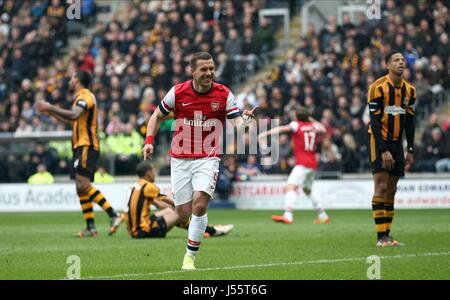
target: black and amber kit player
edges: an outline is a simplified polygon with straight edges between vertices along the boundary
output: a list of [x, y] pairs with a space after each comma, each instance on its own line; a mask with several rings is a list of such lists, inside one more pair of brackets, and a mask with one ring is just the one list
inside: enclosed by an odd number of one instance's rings
[[[387, 55], [385, 60], [388, 70], [388, 74], [376, 80], [370, 87], [368, 93], [368, 102], [370, 115], [369, 134], [369, 149], [374, 181], [374, 194], [372, 200], [372, 211], [376, 226], [378, 247], [404, 245], [390, 237], [391, 226], [394, 215], [394, 203], [398, 180], [405, 175], [405, 167], [413, 163], [414, 141], [414, 134], [415, 128], [414, 124], [416, 93], [416, 89], [402, 78], [405, 67], [405, 60], [402, 54], [398, 52], [392, 52]], [[407, 143], [407, 149], [406, 156], [403, 149], [402, 138], [404, 132]]]
[[35, 106], [38, 112], [50, 115], [63, 122], [72, 124], [72, 128], [73, 132], [72, 139], [73, 161], [71, 174], [71, 178], [76, 180], [76, 188], [79, 198], [84, 218], [88, 226], [82, 231], [76, 234], [79, 237], [92, 237], [98, 234], [94, 220], [93, 204], [94, 202], [101, 206], [107, 213], [110, 218], [111, 224], [109, 231], [110, 236], [115, 233], [121, 221], [121, 216], [115, 212], [109, 203], [101, 192], [91, 184], [93, 180], [99, 157], [99, 141], [97, 135], [97, 106], [95, 97], [92, 92], [88, 89], [91, 81], [91, 75], [85, 71], [78, 71], [73, 74], [69, 84], [70, 91], [74, 93], [74, 99], [72, 107], [69, 111], [44, 101], [38, 102]]

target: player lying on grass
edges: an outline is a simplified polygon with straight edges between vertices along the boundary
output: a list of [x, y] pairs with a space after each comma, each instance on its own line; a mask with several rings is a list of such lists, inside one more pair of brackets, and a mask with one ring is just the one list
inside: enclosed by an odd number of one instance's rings
[[[128, 202], [128, 212], [122, 215], [125, 220], [126, 218], [128, 231], [133, 238], [154, 238], [165, 237], [166, 233], [176, 226], [181, 228], [188, 229], [191, 220], [180, 223], [179, 215], [175, 211], [175, 206], [173, 200], [169, 197], [160, 193], [160, 189], [154, 184], [155, 178], [155, 173], [152, 164], [148, 161], [143, 161], [137, 165], [136, 172], [140, 179], [136, 182], [131, 191]], [[225, 235], [233, 229], [235, 225], [229, 224], [225, 225], [207, 226], [204, 235], [205, 237]], [[158, 211], [151, 213], [151, 204], [158, 208]]]

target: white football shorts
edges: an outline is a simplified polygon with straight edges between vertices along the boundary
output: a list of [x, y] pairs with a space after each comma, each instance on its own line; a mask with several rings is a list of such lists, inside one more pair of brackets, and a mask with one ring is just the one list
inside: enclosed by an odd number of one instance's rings
[[310, 168], [307, 168], [303, 166], [299, 165], [296, 165], [289, 175], [287, 183], [291, 184], [312, 190], [312, 187], [315, 176], [315, 170]]
[[220, 158], [216, 157], [212, 157], [193, 159], [172, 158], [171, 159], [171, 187], [175, 205], [178, 206], [192, 201], [194, 191], [203, 191], [212, 197], [215, 189], [218, 177]]

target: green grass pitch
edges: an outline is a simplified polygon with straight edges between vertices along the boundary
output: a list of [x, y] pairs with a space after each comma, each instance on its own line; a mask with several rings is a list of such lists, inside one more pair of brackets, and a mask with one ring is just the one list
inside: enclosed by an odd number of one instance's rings
[[342, 210], [330, 211], [331, 225], [313, 225], [314, 211], [296, 211], [293, 225], [276, 224], [271, 221], [272, 211], [246, 211], [213, 209], [209, 211], [210, 224], [233, 223], [236, 227], [228, 236], [204, 239], [197, 260], [197, 270], [186, 272], [180, 270], [185, 249], [186, 231], [178, 228], [173, 229], [165, 239], [132, 240], [123, 226], [115, 236], [107, 236], [108, 219], [103, 212], [96, 212], [97, 225], [100, 235], [95, 238], [77, 239], [72, 235], [84, 226], [81, 213], [0, 213], [0, 279], [65, 279], [68, 267], [67, 256], [78, 255], [81, 261], [81, 279], [88, 279], [267, 279], [367, 279], [367, 270], [371, 265], [366, 260], [368, 256], [377, 255], [381, 260], [381, 279], [450, 279], [450, 210], [397, 210], [393, 227], [393, 235], [407, 246], [394, 248], [375, 248], [374, 226], [370, 210]]

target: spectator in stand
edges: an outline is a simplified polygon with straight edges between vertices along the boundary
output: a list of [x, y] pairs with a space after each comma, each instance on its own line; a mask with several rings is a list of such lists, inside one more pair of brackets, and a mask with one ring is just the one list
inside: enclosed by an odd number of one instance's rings
[[440, 126], [438, 122], [438, 117], [436, 113], [432, 113], [429, 118], [428, 124], [425, 128], [421, 139], [423, 145], [427, 144], [428, 142], [432, 140], [432, 131], [436, 128], [440, 130]]
[[225, 156], [219, 166], [219, 173], [215, 191], [219, 194], [219, 199], [226, 201], [228, 201], [233, 189], [233, 182], [235, 181], [236, 173], [236, 162], [234, 156]]
[[224, 49], [227, 54], [233, 57], [234, 56], [242, 53], [242, 39], [239, 37], [238, 32], [236, 29], [231, 29], [229, 32], [229, 39], [226, 40], [225, 45], [225, 49]]
[[360, 165], [359, 165], [361, 160], [359, 155], [356, 142], [351, 134], [345, 134], [343, 137], [342, 160], [342, 171], [345, 173], [356, 173], [359, 171]]
[[[418, 161], [414, 167], [414, 170], [421, 172], [436, 172], [436, 163], [445, 157], [448, 153], [447, 147], [447, 143], [444, 137], [440, 128], [436, 127], [431, 130], [431, 139], [426, 140], [423, 145], [424, 151], [422, 159]], [[444, 165], [440, 166], [440, 172], [446, 167]]]
[[52, 29], [55, 35], [55, 46], [58, 51], [67, 45], [66, 19], [66, 11], [64, 6], [61, 0], [51, 0], [50, 6], [48, 6], [46, 14]]
[[447, 140], [450, 141], [450, 108], [447, 113], [447, 115], [442, 124], [442, 129]]
[[259, 25], [255, 33], [255, 39], [260, 46], [261, 44], [261, 53], [266, 53], [270, 52], [273, 48], [275, 43], [274, 40], [274, 30], [270, 22], [267, 18], [264, 17], [259, 19]]
[[[268, 18], [258, 19], [258, 9], [263, 8], [258, 1], [170, 1], [166, 3], [159, 1], [131, 1], [124, 15], [116, 14], [110, 22], [95, 24], [93, 36], [83, 39], [81, 48], [73, 50], [62, 60], [61, 50], [72, 33], [66, 19], [63, 0], [31, 1], [0, 1], [0, 126], [0, 131], [15, 131], [24, 117], [35, 131], [54, 130], [56, 121], [45, 116], [35, 117], [31, 107], [37, 99], [53, 101], [66, 108], [70, 107], [71, 101], [67, 101], [68, 74], [78, 68], [94, 71], [94, 90], [101, 110], [99, 122], [107, 129], [105, 139], [113, 132], [113, 127], [126, 122], [137, 115], [144, 135], [147, 119], [140, 108], [156, 106], [163, 96], [161, 92], [191, 76], [188, 64], [191, 53], [197, 49], [210, 49], [217, 59], [217, 80], [228, 85], [239, 84], [249, 77], [245, 72], [254, 69], [251, 58], [254, 51], [266, 63], [275, 45], [275, 27]], [[269, 77], [245, 87], [245, 96], [238, 102], [241, 106], [259, 104], [258, 118], [278, 118], [283, 125], [289, 123], [289, 112], [295, 101], [307, 107], [316, 119], [323, 120], [339, 151], [344, 153], [344, 137], [347, 133], [354, 136], [359, 154], [366, 145], [365, 130], [363, 124], [365, 103], [364, 99], [369, 83], [383, 74], [384, 56], [394, 47], [403, 49], [409, 64], [404, 73], [417, 88], [417, 110], [420, 116], [434, 110], [434, 106], [442, 91], [450, 86], [450, 59], [448, 55], [448, 1], [429, 2], [421, 0], [415, 3], [404, 0], [388, 0], [382, 8], [383, 18], [369, 21], [364, 15], [353, 23], [349, 15], [344, 15], [342, 25], [338, 27], [336, 17], [330, 17], [326, 26], [322, 31], [316, 29], [313, 24], [308, 24], [305, 35], [299, 40], [296, 50], [287, 52], [286, 58]], [[90, 0], [82, 1], [82, 13], [92, 12], [95, 19], [95, 7]], [[362, 169], [368, 170], [366, 155], [360, 155]], [[166, 142], [161, 137], [159, 153], [165, 153]], [[288, 168], [290, 157], [281, 161], [284, 169]], [[263, 171], [271, 173], [281, 171], [277, 166]], [[143, 96], [147, 88], [153, 89], [153, 96]], [[235, 42], [235, 29], [241, 44]], [[233, 53], [225, 52], [227, 42], [229, 48]], [[168, 135], [171, 123], [167, 121]], [[336, 115], [330, 117], [330, 111]]]
[[445, 72], [444, 67], [442, 61], [440, 57], [434, 54], [431, 58], [431, 63], [428, 69], [427, 75], [427, 79], [428, 79], [431, 86], [431, 91], [435, 94], [441, 92], [443, 89], [443, 84], [445, 76]]
[[20, 117], [19, 122], [17, 129], [16, 128], [15, 133], [24, 134], [31, 133], [33, 130], [30, 124], [29, 125], [27, 121], [25, 118], [21, 118]]
[[330, 137], [325, 137], [321, 145], [320, 157], [319, 164], [319, 170], [324, 172], [333, 171], [337, 171], [341, 170], [341, 160], [342, 156], [339, 152], [338, 147], [332, 141]]
[[31, 161], [30, 169], [30, 173], [35, 173], [39, 164], [43, 164], [46, 166], [47, 170], [52, 170], [52, 168], [54, 164], [54, 157], [52, 157], [51, 153], [47, 150], [43, 144], [36, 144], [35, 148], [30, 154], [30, 163]]
[[237, 176], [238, 180], [243, 181], [251, 180], [252, 177], [254, 177], [258, 176], [261, 172], [259, 163], [257, 161], [257, 156], [255, 155], [248, 155], [247, 161], [239, 166], [237, 170]]
[[53, 175], [49, 172], [48, 172], [46, 167], [45, 164], [39, 164], [37, 167], [37, 173], [29, 177], [28, 182], [28, 184], [52, 184], [54, 183], [54, 179]]
[[114, 177], [107, 173], [105, 168], [102, 166], [100, 164], [94, 176], [94, 183], [114, 183]]

